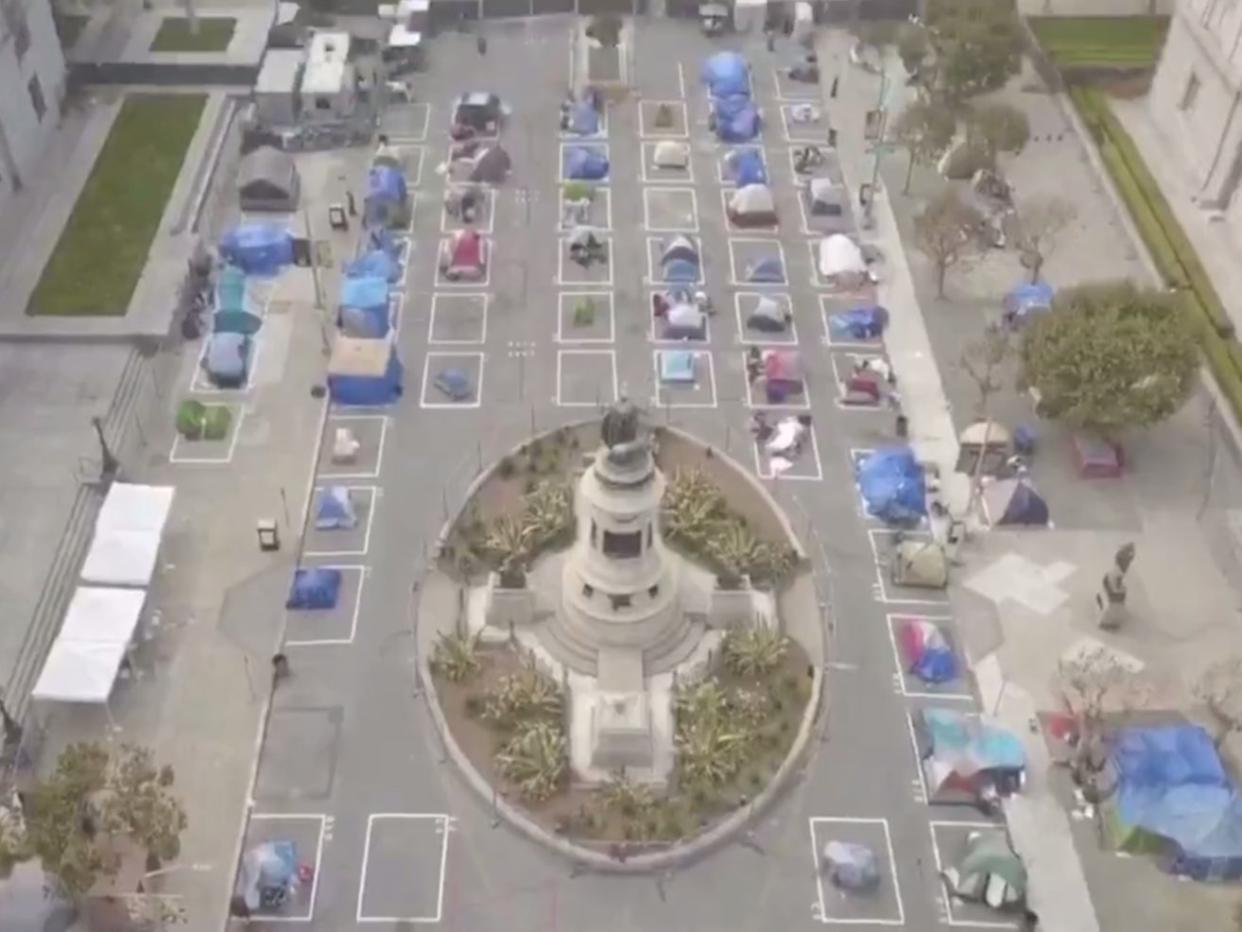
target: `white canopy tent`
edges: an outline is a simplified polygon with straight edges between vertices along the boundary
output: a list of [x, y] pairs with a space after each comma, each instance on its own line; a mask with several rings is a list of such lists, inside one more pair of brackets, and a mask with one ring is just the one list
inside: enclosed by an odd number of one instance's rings
[[130, 643], [138, 624], [146, 598], [146, 590], [79, 586], [75, 592], [65, 616], [58, 639], [64, 641], [109, 642]]
[[33, 700], [100, 705], [107, 704], [120, 667], [128, 648], [128, 644], [103, 641], [71, 641], [58, 639], [53, 645], [32, 694]]
[[83, 582], [108, 586], [146, 587], [152, 579], [164, 528], [173, 502], [174, 487], [113, 483], [96, 522], [94, 538], [84, 563], [81, 575]]

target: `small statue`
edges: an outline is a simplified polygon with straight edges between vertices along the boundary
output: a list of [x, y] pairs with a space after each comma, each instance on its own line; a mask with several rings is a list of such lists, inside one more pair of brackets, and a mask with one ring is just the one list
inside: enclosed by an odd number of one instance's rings
[[601, 440], [608, 449], [635, 442], [639, 435], [639, 411], [627, 398], [622, 398], [605, 414], [601, 424]]
[[1120, 626], [1125, 618], [1125, 606], [1127, 595], [1125, 576], [1135, 557], [1136, 549], [1134, 543], [1127, 543], [1118, 550], [1114, 559], [1114, 564], [1104, 575], [1102, 581], [1102, 591], [1097, 597], [1096, 601], [1099, 614], [1098, 626], [1106, 630], [1114, 630]]

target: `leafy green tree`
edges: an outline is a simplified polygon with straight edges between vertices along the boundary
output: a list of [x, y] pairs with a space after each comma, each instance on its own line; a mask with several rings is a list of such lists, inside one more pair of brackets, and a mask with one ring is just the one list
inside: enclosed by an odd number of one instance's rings
[[1029, 119], [1024, 111], [1014, 106], [1002, 103], [990, 103], [973, 109], [967, 119], [968, 135], [983, 144], [993, 159], [1000, 153], [1016, 154], [1022, 151], [1030, 137]]
[[923, 25], [915, 23], [904, 23], [897, 29], [896, 44], [899, 56], [907, 73], [915, 75], [925, 62], [930, 50], [930, 39], [928, 31]]
[[1061, 292], [1050, 312], [1033, 318], [1024, 336], [1022, 347], [1023, 380], [1038, 392], [1037, 413], [1109, 437], [1129, 428], [1152, 425], [1174, 414], [1191, 395], [1200, 362], [1193, 334], [1173, 295], [1124, 282], [1080, 287]]
[[928, 0], [926, 18], [930, 28], [930, 37], [937, 64], [936, 87], [951, 100], [960, 101], [1000, 87], [1019, 70], [1023, 45], [1020, 25], [1013, 0]]
[[935, 161], [946, 151], [952, 142], [956, 128], [956, 119], [952, 111], [942, 104], [928, 100], [920, 99], [911, 103], [898, 117], [893, 126], [892, 133], [893, 140], [907, 151], [909, 159], [902, 193], [909, 193], [912, 176], [916, 165]]
[[957, 191], [949, 187], [929, 203], [915, 219], [915, 244], [932, 263], [936, 273], [937, 293], [942, 299], [945, 295], [945, 283], [949, 269], [962, 265], [979, 253], [978, 236], [983, 219], [979, 211], [962, 200]]
[[114, 876], [122, 865], [116, 842], [124, 838], [145, 852], [149, 860], [168, 861], [179, 854], [179, 840], [188, 823], [183, 807], [172, 794], [174, 775], [171, 767], [157, 767], [149, 750], [125, 744], [116, 751], [100, 743], [73, 744], [63, 751], [52, 774], [34, 787], [20, 816], [10, 807], [0, 815], [0, 867], [37, 858], [45, 871], [56, 879], [66, 897], [76, 900], [84, 897], [101, 878]]

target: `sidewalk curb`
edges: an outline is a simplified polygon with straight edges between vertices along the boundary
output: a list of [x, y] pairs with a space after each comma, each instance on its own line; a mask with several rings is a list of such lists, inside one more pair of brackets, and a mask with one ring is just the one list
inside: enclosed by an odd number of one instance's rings
[[[430, 668], [430, 651], [417, 650], [416, 675], [434, 726], [445, 749], [463, 779], [494, 812], [520, 834], [570, 862], [576, 870], [615, 875], [648, 875], [687, 866], [717, 849], [757, 821], [792, 784], [795, 776], [804, 768], [816, 724], [826, 710], [825, 669], [821, 663], [812, 666], [812, 687], [796, 737], [780, 767], [757, 797], [720, 822], [685, 843], [678, 843], [655, 853], [630, 856], [623, 860], [568, 840], [539, 825], [520, 808], [501, 796], [461, 750], [447, 724]], [[812, 573], [807, 552], [795, 534], [786, 514], [762, 483], [725, 454], [715, 450], [715, 457], [751, 484], [766, 505], [777, 515], [790, 543], [808, 573]], [[479, 489], [494, 474], [503, 455], [474, 477], [455, 513], [443, 523], [436, 542], [437, 550], [447, 541], [450, 532]], [[544, 439], [562, 429], [577, 430], [594, 423], [596, 419], [586, 419], [534, 435], [513, 448], [505, 455], [512, 456], [533, 439]], [[707, 446], [692, 435], [668, 424], [658, 427], [688, 442]], [[821, 656], [826, 657], [825, 644], [821, 644]], [[820, 626], [821, 640], [828, 636]]]

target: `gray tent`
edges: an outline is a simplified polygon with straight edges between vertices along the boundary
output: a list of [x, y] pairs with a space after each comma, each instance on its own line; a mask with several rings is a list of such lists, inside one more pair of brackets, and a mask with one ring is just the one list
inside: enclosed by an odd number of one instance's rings
[[690, 153], [688, 145], [682, 142], [670, 140], [662, 140], [654, 146], [652, 154], [652, 161], [656, 168], [684, 169], [688, 166]]
[[247, 211], [292, 211], [297, 208], [300, 191], [300, 180], [292, 156], [281, 150], [263, 145], [242, 158], [238, 178], [238, 190], [241, 209]]
[[811, 214], [818, 217], [842, 217], [848, 208], [849, 202], [848, 193], [843, 185], [839, 185], [827, 178], [814, 178], [809, 183], [809, 197]]
[[737, 189], [728, 202], [727, 210], [730, 221], [737, 226], [751, 227], [760, 226], [774, 226], [778, 218], [771, 189], [763, 184], [750, 184]]
[[511, 167], [511, 160], [509, 155], [499, 144], [484, 149], [475, 159], [470, 176], [470, 181], [493, 184], [498, 184], [504, 181]]
[[974, 832], [969, 835], [958, 862], [945, 869], [942, 875], [945, 883], [953, 896], [966, 900], [982, 902], [997, 910], [1014, 909], [1024, 902], [1027, 886], [1027, 873], [1022, 861], [1012, 850], [1006, 838], [999, 833]]

